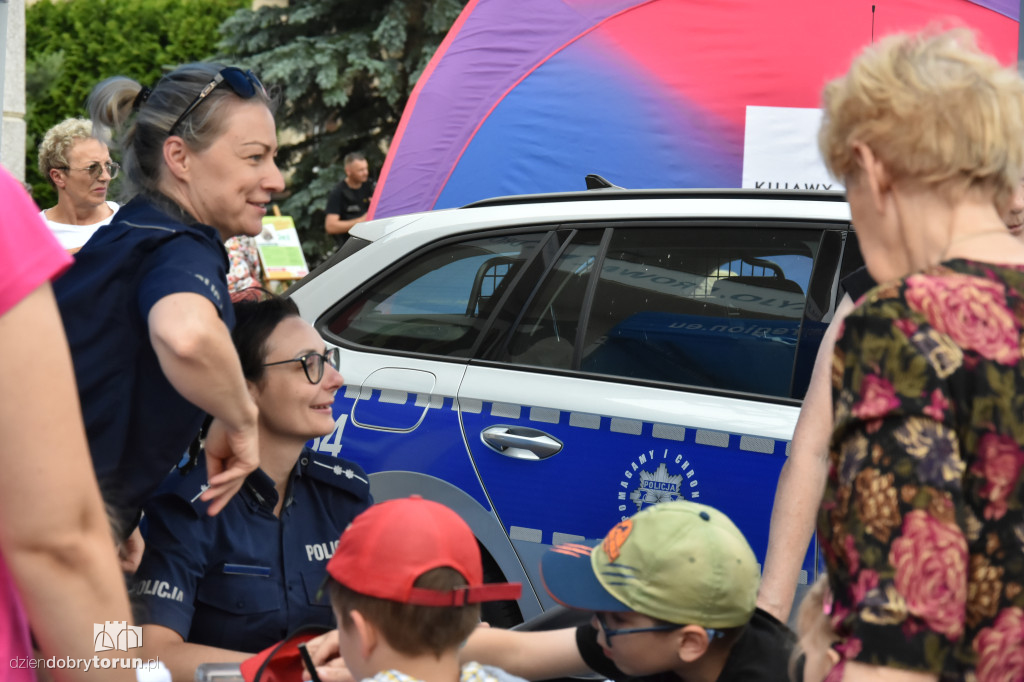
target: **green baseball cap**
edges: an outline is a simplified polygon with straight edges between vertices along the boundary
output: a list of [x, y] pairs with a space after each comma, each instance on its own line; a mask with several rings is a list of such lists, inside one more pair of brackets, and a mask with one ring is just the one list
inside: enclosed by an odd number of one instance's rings
[[745, 625], [753, 615], [760, 581], [760, 569], [754, 554], [741, 532], [725, 514], [709, 506], [685, 501], [672, 501], [654, 505], [619, 523], [595, 546], [573, 543], [552, 547], [542, 558], [541, 573], [546, 589], [555, 600], [567, 607], [593, 611], [632, 611], [672, 623], [698, 625], [709, 628], [729, 628]]

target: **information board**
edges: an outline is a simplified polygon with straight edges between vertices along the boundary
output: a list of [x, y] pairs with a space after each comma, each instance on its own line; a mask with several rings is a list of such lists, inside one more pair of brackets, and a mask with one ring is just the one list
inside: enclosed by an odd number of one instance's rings
[[263, 220], [263, 230], [255, 240], [266, 277], [269, 281], [284, 280], [297, 280], [308, 274], [309, 270], [303, 252], [300, 240], [292, 218], [288, 216], [265, 216]]

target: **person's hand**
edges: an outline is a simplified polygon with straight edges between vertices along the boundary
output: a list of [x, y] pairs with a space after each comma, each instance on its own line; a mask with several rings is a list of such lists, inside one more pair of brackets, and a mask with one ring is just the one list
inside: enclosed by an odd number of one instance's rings
[[[306, 642], [306, 647], [316, 667], [317, 673], [323, 682], [355, 682], [354, 678], [342, 659], [339, 655], [338, 633], [336, 628]], [[304, 670], [302, 680], [311, 680], [311, 676], [308, 671]]]
[[251, 426], [240, 430], [230, 430], [220, 419], [214, 419], [211, 424], [205, 442], [206, 461], [208, 476], [208, 487], [199, 498], [209, 503], [208, 514], [214, 515], [221, 511], [243, 484], [247, 476], [259, 466], [258, 434], [255, 420]]
[[140, 564], [145, 547], [145, 543], [138, 525], [132, 533], [118, 545], [118, 553], [121, 570], [125, 573], [130, 574], [134, 574]]
[[336, 629], [332, 629], [306, 642], [306, 647], [314, 664], [319, 666], [339, 656], [339, 650], [338, 633]]
[[[356, 682], [355, 678], [345, 664], [343, 659], [339, 657], [330, 660], [322, 665], [317, 665], [316, 669], [319, 679], [323, 682]], [[308, 671], [303, 670], [302, 680], [311, 680], [311, 676]]]

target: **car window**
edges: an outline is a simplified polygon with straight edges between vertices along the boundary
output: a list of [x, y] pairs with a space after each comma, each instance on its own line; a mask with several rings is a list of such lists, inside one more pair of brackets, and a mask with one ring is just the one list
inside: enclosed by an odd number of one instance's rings
[[373, 348], [434, 354], [467, 358], [498, 298], [508, 286], [513, 275], [534, 253], [542, 239], [542, 234], [496, 236], [440, 246], [401, 266], [396, 272], [370, 287], [369, 291], [350, 304], [328, 324], [328, 329], [340, 339]]
[[575, 367], [574, 353], [580, 328], [586, 291], [599, 256], [599, 246], [604, 230], [591, 229], [575, 232], [571, 240], [560, 252], [526, 307], [508, 341], [494, 359], [521, 364], [563, 369]]
[[609, 376], [660, 381], [791, 398], [792, 371], [820, 232], [761, 225], [717, 225], [713, 226], [627, 227], [612, 230], [606, 251], [600, 247], [606, 229], [578, 229], [533, 292], [506, 344], [490, 358], [500, 361]]
[[581, 348], [581, 371], [789, 397], [795, 354], [819, 232], [760, 225], [724, 226], [616, 229], [602, 263]]
[[579, 228], [486, 237], [441, 245], [400, 266], [336, 315], [327, 326], [340, 340], [379, 349], [430, 354], [452, 358], [468, 358], [482, 345], [481, 357], [498, 362], [641, 380], [650, 380], [791, 398], [794, 361], [820, 231], [762, 225], [676, 225], [663, 227]]

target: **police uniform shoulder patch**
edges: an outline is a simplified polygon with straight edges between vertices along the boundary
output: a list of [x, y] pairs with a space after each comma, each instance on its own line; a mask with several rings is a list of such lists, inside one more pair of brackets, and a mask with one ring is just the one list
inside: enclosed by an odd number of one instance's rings
[[361, 499], [369, 499], [369, 479], [365, 471], [357, 464], [342, 458], [321, 454], [305, 448], [300, 457], [300, 466], [303, 474], [354, 495]]

